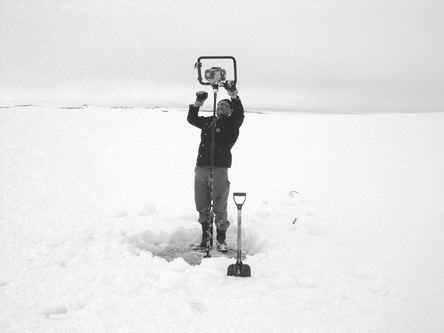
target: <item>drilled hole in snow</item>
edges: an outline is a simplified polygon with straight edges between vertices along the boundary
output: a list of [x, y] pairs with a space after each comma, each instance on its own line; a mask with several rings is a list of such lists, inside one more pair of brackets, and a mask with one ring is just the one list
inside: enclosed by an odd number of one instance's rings
[[[162, 231], [153, 232], [148, 230], [127, 237], [129, 242], [137, 253], [141, 251], [147, 251], [151, 253], [155, 256], [163, 258], [169, 262], [177, 258], [182, 258], [191, 265], [197, 265], [201, 263], [203, 254], [192, 250], [192, 245], [200, 242], [201, 233], [200, 228], [189, 229], [179, 228], [170, 232]], [[254, 255], [262, 251], [264, 244], [264, 240], [260, 239], [256, 233], [243, 230], [242, 250], [243, 254], [249, 256]], [[229, 248], [229, 252], [226, 256], [230, 257], [235, 257], [236, 253], [237, 239], [237, 228], [230, 228], [227, 232], [227, 237], [226, 241]], [[216, 241], [214, 239], [214, 246]]]

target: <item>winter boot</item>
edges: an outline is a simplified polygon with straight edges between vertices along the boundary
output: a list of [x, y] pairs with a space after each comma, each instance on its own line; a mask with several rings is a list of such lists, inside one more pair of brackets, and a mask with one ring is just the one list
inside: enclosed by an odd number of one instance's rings
[[226, 231], [225, 231], [218, 229], [217, 228], [217, 233], [216, 237], [217, 241], [217, 250], [220, 252], [225, 253], [229, 250], [228, 249], [226, 242], [225, 243], [226, 237]]
[[202, 231], [201, 241], [199, 244], [195, 244], [192, 248], [194, 250], [198, 251], [202, 251], [207, 250], [207, 242], [209, 239], [210, 250], [213, 246], [213, 225], [207, 222], [205, 223], [201, 223]]

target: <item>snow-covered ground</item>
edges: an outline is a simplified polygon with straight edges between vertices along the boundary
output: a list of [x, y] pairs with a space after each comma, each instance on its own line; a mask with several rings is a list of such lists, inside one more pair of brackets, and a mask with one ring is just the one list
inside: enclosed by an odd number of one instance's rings
[[[235, 261], [224, 257], [205, 259], [199, 264], [186, 247], [200, 237], [193, 200], [193, 172], [199, 138], [199, 131], [186, 123], [186, 110], [164, 109], [85, 107], [76, 109], [38, 106], [0, 108], [0, 332], [327, 332], [444, 332], [444, 203], [444, 113], [417, 114], [339, 115], [273, 112], [247, 113], [238, 143], [233, 150], [233, 167], [230, 171], [231, 190], [248, 192], [243, 211], [246, 259], [252, 270], [252, 278], [226, 277], [226, 268]], [[236, 208], [230, 200], [229, 212], [233, 227], [229, 229], [228, 242], [234, 246], [236, 237]]]

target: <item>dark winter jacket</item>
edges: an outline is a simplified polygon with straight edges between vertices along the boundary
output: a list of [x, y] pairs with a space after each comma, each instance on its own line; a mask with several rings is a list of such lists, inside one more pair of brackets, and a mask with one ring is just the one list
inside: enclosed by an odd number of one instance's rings
[[[233, 113], [229, 116], [225, 116], [217, 118], [215, 136], [214, 167], [231, 167], [232, 161], [231, 149], [234, 145], [239, 135], [239, 129], [243, 122], [244, 118], [244, 110], [241, 101], [239, 97], [232, 100]], [[199, 108], [193, 105], [190, 105], [187, 119], [189, 123], [201, 129], [201, 141], [199, 147], [196, 166], [211, 166], [211, 125], [213, 116], [206, 117], [198, 116]]]

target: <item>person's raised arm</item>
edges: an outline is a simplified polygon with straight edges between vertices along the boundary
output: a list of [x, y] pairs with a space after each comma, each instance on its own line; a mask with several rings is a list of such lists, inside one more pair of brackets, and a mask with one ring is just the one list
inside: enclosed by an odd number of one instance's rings
[[244, 118], [244, 109], [241, 101], [238, 95], [238, 91], [236, 87], [236, 85], [234, 81], [229, 80], [224, 83], [225, 90], [226, 89], [228, 94], [230, 97], [232, 102], [233, 112], [230, 118], [232, 122], [236, 127], [240, 127], [242, 125]]
[[187, 118], [187, 120], [190, 124], [202, 129], [203, 126], [205, 121], [203, 117], [199, 117], [198, 115], [199, 109], [204, 103], [208, 96], [208, 93], [204, 91], [198, 91], [200, 92], [196, 92], [196, 99], [194, 103], [189, 105], [189, 110]]

